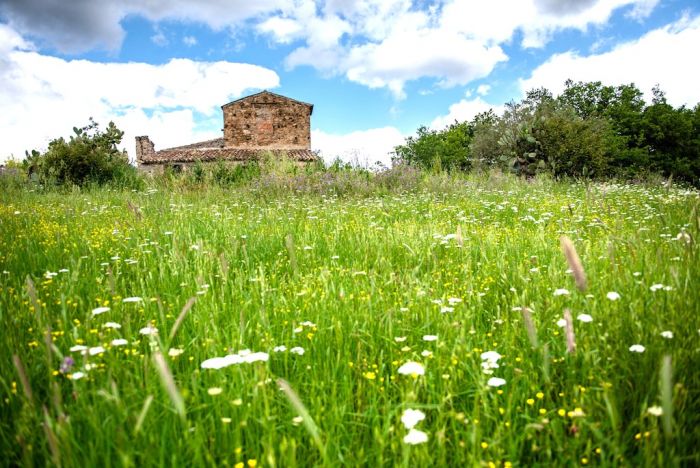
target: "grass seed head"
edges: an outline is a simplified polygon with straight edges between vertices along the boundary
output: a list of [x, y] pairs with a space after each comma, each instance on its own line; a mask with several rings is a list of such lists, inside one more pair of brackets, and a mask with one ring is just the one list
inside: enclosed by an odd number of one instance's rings
[[579, 257], [573, 244], [569, 238], [563, 235], [560, 240], [562, 250], [565, 256], [574, 277], [577, 288], [581, 291], [585, 291], [587, 284], [586, 275]]

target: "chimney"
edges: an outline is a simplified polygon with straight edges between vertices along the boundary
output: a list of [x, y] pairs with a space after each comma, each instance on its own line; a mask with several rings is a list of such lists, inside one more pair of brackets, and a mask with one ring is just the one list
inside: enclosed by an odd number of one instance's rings
[[150, 140], [148, 136], [135, 136], [136, 144], [136, 162], [140, 165], [142, 161], [155, 153], [154, 148], [154, 143]]

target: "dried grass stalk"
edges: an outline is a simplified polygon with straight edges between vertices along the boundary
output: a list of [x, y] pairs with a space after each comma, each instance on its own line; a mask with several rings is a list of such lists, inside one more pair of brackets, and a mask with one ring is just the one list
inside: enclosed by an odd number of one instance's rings
[[532, 310], [527, 307], [522, 307], [521, 311], [528, 336], [533, 348], [538, 348], [538, 343], [537, 333], [532, 317]]
[[574, 277], [577, 288], [581, 291], [586, 291], [587, 283], [585, 272], [579, 257], [573, 244], [569, 238], [563, 235], [560, 240], [562, 250]]
[[18, 355], [13, 355], [12, 357], [14, 365], [18, 373], [20, 381], [22, 385], [24, 393], [30, 404], [34, 405], [33, 394], [30, 384], [29, 379], [24, 366], [21, 360]]
[[565, 327], [565, 331], [567, 348], [567, 353], [575, 353], [576, 349], [575, 336], [572, 317], [571, 313], [569, 309], [564, 309], [564, 319], [566, 323]]

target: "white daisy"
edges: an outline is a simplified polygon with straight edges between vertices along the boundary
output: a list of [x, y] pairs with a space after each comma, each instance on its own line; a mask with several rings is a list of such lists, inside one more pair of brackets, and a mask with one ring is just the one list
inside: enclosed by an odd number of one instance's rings
[[408, 434], [403, 438], [404, 443], [411, 445], [415, 445], [427, 442], [428, 440], [428, 436], [425, 432], [418, 430], [414, 429], [410, 429]]
[[487, 381], [487, 385], [491, 387], [498, 387], [502, 386], [506, 384], [506, 380], [496, 377], [492, 377]]
[[613, 291], [606, 293], [606, 296], [609, 300], [614, 301], [619, 300], [621, 297], [619, 293]]
[[398, 370], [399, 374], [406, 375], [411, 375], [415, 377], [421, 375], [425, 375], [425, 370], [422, 364], [413, 361], [409, 361], [400, 366]]
[[110, 310], [110, 308], [108, 307], [99, 307], [92, 310], [92, 315], [94, 316], [99, 315], [106, 312]]
[[140, 329], [139, 332], [142, 335], [149, 336], [158, 334], [158, 329], [155, 327], [149, 326], [147, 326]]
[[98, 347], [93, 347], [89, 348], [88, 352], [90, 356], [92, 356], [104, 353], [105, 349], [101, 346], [96, 346]]
[[122, 300], [123, 303], [132, 303], [141, 302], [144, 300], [140, 297], [127, 297]]
[[406, 429], [411, 429], [415, 427], [418, 422], [425, 420], [425, 414], [421, 410], [409, 409], [405, 409], [401, 417], [401, 420], [404, 425]]

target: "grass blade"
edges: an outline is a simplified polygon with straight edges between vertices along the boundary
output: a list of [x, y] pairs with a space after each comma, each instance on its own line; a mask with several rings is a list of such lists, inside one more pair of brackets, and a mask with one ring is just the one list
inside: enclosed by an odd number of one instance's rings
[[134, 435], [137, 435], [139, 433], [148, 411], [153, 400], [153, 395], [148, 395], [143, 405], [136, 422], [134, 430]]
[[191, 297], [187, 302], [181, 311], [176, 320], [171, 330], [169, 337], [170, 341], [173, 339], [185, 317], [196, 301], [196, 297]]
[[176, 411], [182, 420], [185, 421], [186, 415], [184, 401], [176, 385], [169, 367], [163, 356], [160, 352], [156, 352], [153, 357], [154, 362], [158, 371], [161, 381], [171, 400]]
[[672, 359], [670, 355], [665, 355], [662, 360], [660, 372], [660, 394], [662, 410], [662, 423], [665, 437], [670, 439], [672, 436], [673, 406], [672, 371]]
[[324, 459], [326, 458], [326, 452], [325, 447], [320, 437], [317, 425], [315, 423], [308, 412], [308, 411], [296, 393], [286, 381], [280, 378], [276, 381], [293, 407], [302, 418], [305, 427], [311, 436]]

